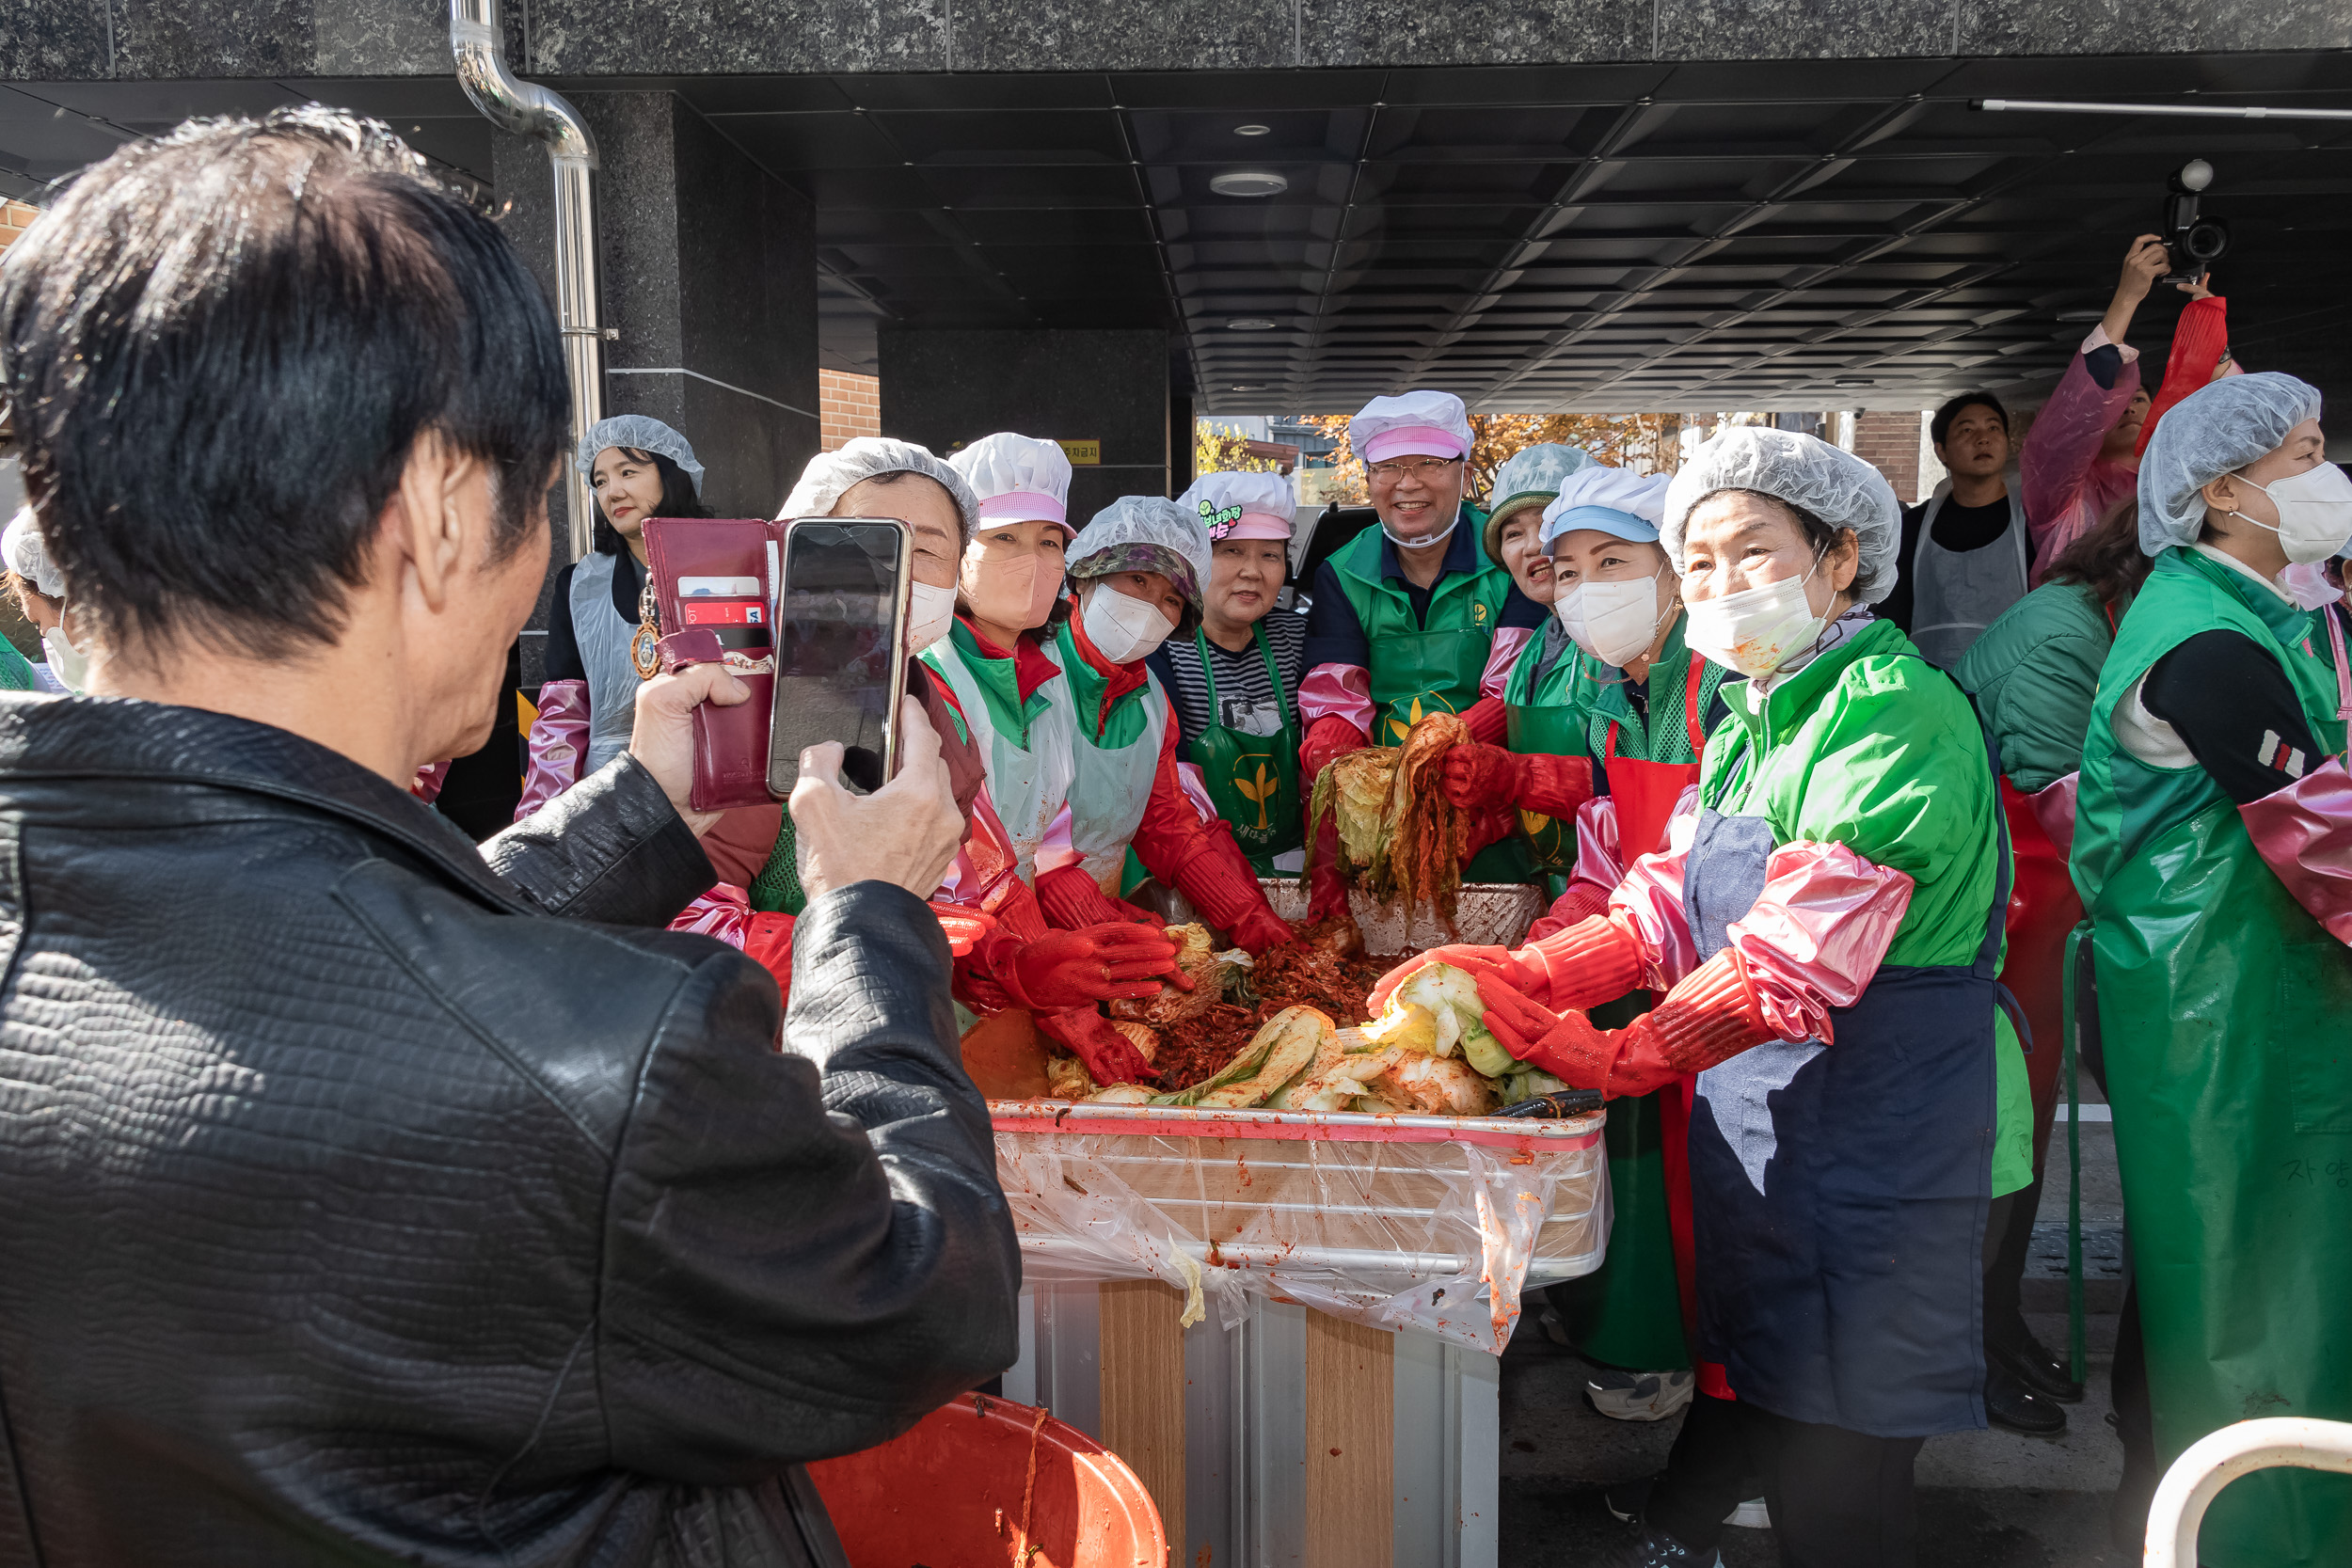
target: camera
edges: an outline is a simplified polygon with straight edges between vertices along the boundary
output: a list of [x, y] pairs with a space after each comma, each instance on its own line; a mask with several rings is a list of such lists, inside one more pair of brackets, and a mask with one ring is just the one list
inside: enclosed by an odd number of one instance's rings
[[2227, 251], [2231, 238], [2226, 220], [2200, 214], [2200, 195], [2210, 185], [2215, 170], [2203, 159], [2193, 159], [2170, 175], [2163, 222], [2159, 231], [2168, 251], [2169, 272], [2159, 283], [2193, 283], [2202, 278], [2212, 263]]

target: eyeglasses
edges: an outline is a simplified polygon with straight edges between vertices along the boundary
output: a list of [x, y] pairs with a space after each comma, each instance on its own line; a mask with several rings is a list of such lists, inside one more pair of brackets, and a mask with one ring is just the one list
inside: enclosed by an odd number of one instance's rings
[[1425, 483], [1434, 483], [1441, 471], [1463, 460], [1458, 458], [1431, 459], [1408, 463], [1401, 462], [1385, 462], [1369, 465], [1367, 471], [1373, 481], [1386, 484], [1393, 484], [1408, 477]]

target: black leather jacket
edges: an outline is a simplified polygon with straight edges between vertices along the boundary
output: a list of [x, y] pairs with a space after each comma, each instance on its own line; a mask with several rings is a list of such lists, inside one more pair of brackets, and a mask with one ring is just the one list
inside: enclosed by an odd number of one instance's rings
[[827, 1564], [839, 1551], [799, 1462], [871, 1446], [1013, 1360], [1019, 1263], [981, 1102], [957, 1059], [944, 938], [919, 899], [874, 882], [819, 898], [800, 920], [784, 1053], [773, 979], [729, 947], [656, 928], [711, 879], [707, 861], [648, 774], [626, 756], [482, 850], [401, 791], [338, 754], [267, 725], [139, 702], [6, 698], [0, 713], [0, 1566], [262, 1568], [283, 1564]]

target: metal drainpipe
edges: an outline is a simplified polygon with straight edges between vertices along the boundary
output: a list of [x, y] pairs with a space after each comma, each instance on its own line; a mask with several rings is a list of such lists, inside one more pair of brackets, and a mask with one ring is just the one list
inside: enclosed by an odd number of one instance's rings
[[[570, 386], [574, 447], [602, 417], [601, 348], [592, 174], [599, 166], [594, 136], [576, 108], [553, 89], [516, 78], [504, 57], [498, 0], [451, 0], [450, 37], [458, 79], [475, 107], [499, 128], [545, 141], [548, 149], [554, 185], [558, 315]], [[571, 559], [582, 559], [592, 548], [595, 510], [589, 484], [566, 455], [564, 469]]]

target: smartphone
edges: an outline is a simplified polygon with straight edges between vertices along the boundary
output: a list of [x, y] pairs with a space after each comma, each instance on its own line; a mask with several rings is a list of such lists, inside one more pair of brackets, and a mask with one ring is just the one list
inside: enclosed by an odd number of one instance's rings
[[844, 746], [843, 784], [861, 795], [878, 790], [897, 770], [900, 740], [899, 705], [907, 685], [908, 662], [903, 644], [911, 589], [912, 529], [898, 519], [798, 518], [786, 525], [771, 625], [775, 660], [768, 783], [771, 795], [787, 798], [799, 775], [799, 757], [808, 747], [833, 740]]

